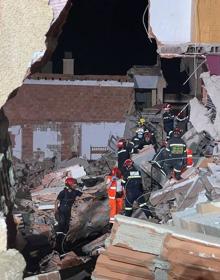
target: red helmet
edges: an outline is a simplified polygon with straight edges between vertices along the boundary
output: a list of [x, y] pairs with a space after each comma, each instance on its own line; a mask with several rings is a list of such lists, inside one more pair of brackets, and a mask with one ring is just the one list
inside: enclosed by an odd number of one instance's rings
[[124, 148], [126, 143], [126, 140], [124, 139], [119, 139], [117, 143], [117, 148], [120, 148], [118, 149], [123, 148]]
[[69, 187], [73, 186], [73, 185], [77, 184], [77, 180], [75, 178], [69, 177], [65, 179], [65, 185]]
[[134, 162], [130, 159], [129, 159], [125, 160], [125, 161], [123, 165], [124, 167], [129, 168], [133, 165]]
[[119, 167], [115, 167], [111, 170], [111, 174], [110, 172], [111, 176], [115, 176], [119, 178], [121, 177], [121, 173], [119, 169], [117, 168]]
[[170, 110], [171, 109], [171, 105], [169, 104], [165, 104], [164, 106], [164, 110]]

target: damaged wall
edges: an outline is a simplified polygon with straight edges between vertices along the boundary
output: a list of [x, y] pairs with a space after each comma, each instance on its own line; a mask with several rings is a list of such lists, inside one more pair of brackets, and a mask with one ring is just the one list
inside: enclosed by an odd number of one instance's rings
[[15, 0], [17, 1], [9, 0], [8, 1], [0, 0], [0, 19], [1, 25], [0, 40], [1, 44], [0, 77], [1, 82], [0, 93], [0, 108], [5, 102], [9, 94], [19, 86], [20, 86], [23, 80], [31, 61], [31, 59], [34, 53], [40, 51], [43, 53], [45, 49], [45, 35], [49, 28], [53, 17], [51, 8], [46, 0]]
[[201, 103], [199, 101], [197, 98], [193, 98], [190, 102], [190, 119], [189, 119], [195, 129], [198, 133], [205, 131], [215, 139], [217, 140], [218, 138], [218, 132], [216, 128], [212, 122], [207, 108]]
[[[91, 157], [90, 156], [90, 146], [94, 146], [103, 147], [108, 146], [108, 141], [110, 136], [113, 135], [116, 137], [122, 137], [124, 133], [125, 127], [125, 122], [108, 123], [104, 123], [94, 124], [90, 123], [86, 123], [82, 124], [82, 140], [81, 155], [86, 155], [87, 158]], [[93, 159], [100, 157], [100, 155], [93, 155], [92, 158]], [[99, 135], [102, 137], [97, 137], [97, 135]]]
[[[55, 154], [58, 160], [68, 158], [74, 155], [85, 155], [89, 158], [90, 145], [95, 146], [107, 146], [107, 141], [110, 134], [115, 134], [122, 137], [125, 120], [125, 115], [130, 105], [133, 101], [133, 83], [111, 80], [99, 81], [95, 80], [75, 81], [43, 80], [28, 80], [29, 84], [24, 84], [18, 91], [17, 95], [6, 102], [4, 109], [9, 119], [10, 125], [10, 132], [14, 155], [20, 159], [37, 159], [52, 158]], [[93, 139], [92, 135], [98, 135], [102, 135], [102, 137]]]
[[156, 36], [158, 41], [163, 44], [174, 44], [190, 42], [191, 40], [191, 14], [192, 0], [183, 0], [179, 1], [173, 0], [151, 0], [150, 3], [149, 17], [150, 21], [149, 23], [155, 36]]
[[[178, 45], [181, 45], [182, 54], [187, 50], [187, 46], [191, 43], [197, 43], [218, 44], [220, 41], [220, 17], [219, 19], [220, 2], [215, 0], [183, 0], [179, 1], [171, 0], [150, 0], [149, 19], [149, 26], [153, 37], [156, 36], [159, 47], [161, 44], [174, 47], [168, 51], [174, 53], [179, 53]], [[159, 52], [164, 52], [164, 49], [161, 51], [159, 48]]]

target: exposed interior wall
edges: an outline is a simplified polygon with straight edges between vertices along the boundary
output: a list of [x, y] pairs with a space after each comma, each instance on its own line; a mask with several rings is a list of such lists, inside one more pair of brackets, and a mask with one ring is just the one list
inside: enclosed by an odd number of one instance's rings
[[192, 0], [183, 0], [179, 1], [175, 0], [150, 0], [149, 20], [149, 24], [151, 27], [154, 34], [159, 42], [163, 44], [169, 44], [186, 43], [191, 41], [191, 14]]
[[55, 124], [55, 126], [50, 125], [39, 126], [34, 128], [33, 135], [33, 153], [36, 159], [43, 160], [46, 158], [51, 158], [56, 155], [60, 160], [61, 144], [61, 136], [60, 132], [57, 128]]
[[220, 42], [220, 18], [219, 14], [220, 8], [220, 1], [216, 0], [194, 0], [193, 2], [192, 21], [193, 19], [192, 32], [192, 40], [193, 42], [202, 43], [216, 43]]
[[[124, 133], [125, 127], [125, 123], [120, 122], [114, 123], [108, 123], [104, 122], [102, 123], [96, 123], [98, 124], [90, 123], [86, 123], [82, 124], [82, 138], [81, 151], [81, 155], [84, 156], [85, 155], [89, 160], [90, 156], [90, 146], [103, 147], [107, 146], [108, 142], [109, 136], [113, 135], [115, 136], [122, 137]], [[100, 157], [100, 155], [94, 155], [96, 154], [92, 155], [92, 159], [96, 159]]]

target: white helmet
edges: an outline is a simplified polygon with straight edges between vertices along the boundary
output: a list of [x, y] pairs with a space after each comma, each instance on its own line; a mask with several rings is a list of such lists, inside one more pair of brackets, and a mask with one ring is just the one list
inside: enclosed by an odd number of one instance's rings
[[138, 128], [136, 131], [136, 133], [138, 137], [138, 138], [142, 138], [142, 137], [144, 133], [144, 129], [142, 128]]

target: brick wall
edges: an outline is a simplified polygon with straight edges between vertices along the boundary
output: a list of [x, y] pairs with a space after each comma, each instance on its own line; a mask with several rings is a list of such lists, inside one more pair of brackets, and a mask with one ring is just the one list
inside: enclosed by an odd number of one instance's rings
[[133, 101], [133, 88], [93, 86], [47, 85], [35, 85], [23, 85], [18, 91], [17, 95], [9, 100], [4, 107], [5, 112], [9, 120], [10, 126], [20, 125], [22, 129], [22, 152], [22, 159], [27, 160], [45, 154], [45, 150], [33, 151], [33, 132], [37, 129], [44, 131], [44, 126], [51, 131], [56, 131], [53, 125], [58, 126], [57, 129], [60, 140], [53, 144], [47, 139], [42, 140], [48, 145], [46, 149], [51, 150], [52, 145], [62, 159], [66, 159], [72, 157], [73, 149], [77, 156], [81, 154], [81, 130], [80, 128], [82, 123], [104, 123], [124, 122], [126, 113], [130, 105]]
[[5, 113], [7, 116], [11, 125], [29, 122], [39, 123], [47, 121], [72, 122], [104, 122], [125, 121], [125, 115], [133, 98], [133, 88], [113, 87], [86, 86], [40, 85], [32, 84], [34, 85], [23, 85], [18, 91], [17, 95], [9, 100], [4, 107]]

